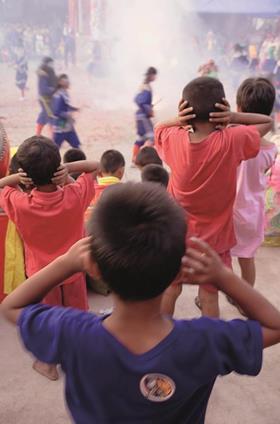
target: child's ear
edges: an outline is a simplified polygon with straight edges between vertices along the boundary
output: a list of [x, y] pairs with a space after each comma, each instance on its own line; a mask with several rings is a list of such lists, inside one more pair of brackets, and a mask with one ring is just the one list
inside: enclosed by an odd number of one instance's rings
[[84, 259], [84, 266], [86, 273], [90, 275], [90, 277], [98, 279], [101, 279], [101, 276], [99, 268], [96, 262], [92, 260], [92, 258], [89, 251], [85, 256]]

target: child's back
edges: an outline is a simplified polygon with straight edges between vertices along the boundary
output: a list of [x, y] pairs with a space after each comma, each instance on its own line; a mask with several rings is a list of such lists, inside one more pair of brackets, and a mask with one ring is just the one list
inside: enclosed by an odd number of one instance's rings
[[[261, 147], [260, 151], [256, 157], [240, 164], [238, 171], [237, 190], [234, 208], [234, 224], [237, 243], [232, 250], [232, 255], [241, 258], [253, 258], [257, 249], [264, 240], [265, 212], [265, 191], [267, 187], [267, 178], [265, 174], [272, 166], [275, 160], [277, 153], [277, 148], [274, 143], [271, 143], [263, 139], [261, 143]], [[239, 110], [246, 112], [262, 113], [267, 115], [271, 115], [275, 99], [275, 90], [272, 84], [266, 78], [249, 78], [242, 83], [238, 90], [237, 97], [237, 105]]]
[[[224, 263], [229, 267], [231, 266], [230, 250], [236, 243], [233, 224], [233, 207], [236, 190], [237, 169], [241, 161], [256, 157], [260, 147], [260, 134], [264, 135], [271, 129], [272, 121], [268, 116], [249, 114], [236, 114], [230, 113], [222, 84], [213, 78], [202, 77], [191, 81], [183, 90], [183, 108], [188, 104], [192, 107], [179, 112], [184, 117], [158, 125], [156, 129], [156, 146], [160, 155], [170, 168], [171, 172], [169, 190], [172, 195], [186, 211], [188, 218], [188, 232], [187, 237], [196, 236], [208, 242], [220, 255]], [[215, 317], [219, 316], [218, 295], [214, 286], [204, 286], [199, 289], [199, 294], [195, 302], [204, 315]], [[220, 129], [216, 127], [222, 123], [247, 124], [252, 126], [241, 125]], [[193, 132], [187, 131], [185, 126], [192, 121]], [[224, 111], [221, 113], [217, 112], [218, 108]], [[171, 306], [167, 309], [172, 312]]]
[[103, 153], [100, 162], [100, 175], [96, 179], [94, 186], [95, 190], [95, 194], [85, 215], [85, 221], [88, 221], [93, 210], [100, 197], [106, 188], [116, 184], [120, 183], [123, 177], [125, 168], [125, 160], [123, 156], [119, 151], [115, 150], [108, 150]]
[[265, 215], [265, 191], [267, 187], [267, 179], [266, 172], [273, 166], [277, 152], [277, 148], [272, 142], [262, 147], [257, 157], [241, 163], [238, 171], [237, 190], [234, 206], [234, 221], [237, 244], [232, 250], [232, 255], [247, 258], [253, 257], [258, 247], [260, 246], [264, 239]]
[[258, 153], [260, 136], [254, 127], [238, 126], [215, 131], [210, 134], [200, 143], [192, 143], [188, 132], [183, 127], [173, 127], [169, 129], [162, 127], [156, 127], [156, 137], [158, 149], [163, 159], [171, 169], [169, 189], [174, 198], [187, 210], [189, 236], [195, 235], [204, 239], [220, 253], [227, 251], [234, 245], [235, 241], [233, 229], [232, 210], [235, 197], [237, 169], [241, 161], [254, 156]]
[[[241, 125], [219, 129], [215, 129], [216, 123], [211, 123], [211, 112], [217, 111], [217, 103], [222, 103], [225, 96], [223, 86], [219, 81], [212, 78], [198, 78], [188, 84], [183, 91], [183, 97], [193, 108], [196, 115], [193, 121], [194, 132], [189, 132], [179, 124], [175, 125], [171, 123], [159, 125], [156, 130], [156, 144], [159, 152], [163, 159], [171, 168], [171, 173], [169, 187], [172, 194], [175, 198], [187, 211], [188, 217], [189, 234], [201, 237], [205, 240], [220, 253], [227, 251], [236, 243], [233, 228], [233, 205], [235, 197], [236, 187], [237, 169], [241, 161], [255, 157], [259, 151], [260, 143], [260, 134], [258, 128], [253, 125], [249, 126]], [[246, 121], [246, 116], [239, 116], [241, 123]]]
[[[91, 199], [94, 194], [93, 178], [91, 174], [82, 174], [75, 183], [60, 187], [53, 186], [50, 191], [45, 191], [35, 188], [29, 194], [20, 191], [13, 187], [5, 187], [1, 194], [1, 205], [16, 226], [24, 242], [25, 251], [26, 273], [30, 276], [48, 264], [56, 257], [64, 253], [72, 244], [83, 236], [84, 230], [83, 214]], [[39, 179], [35, 184], [42, 187], [51, 186], [51, 178], [60, 165], [60, 156], [55, 144], [46, 140], [34, 140], [30, 139], [21, 145], [17, 154], [18, 160], [22, 167], [30, 170], [32, 177]], [[46, 177], [42, 176], [45, 172], [51, 175]], [[45, 148], [45, 152], [40, 151], [40, 147]], [[48, 156], [43, 157], [44, 153]]]
[[[160, 314], [162, 294], [178, 273], [185, 250], [185, 236], [186, 226], [183, 212], [158, 185], [151, 183], [138, 184], [120, 184], [113, 189], [107, 190], [99, 201], [91, 220], [90, 261], [95, 260], [87, 269], [98, 269], [115, 294], [115, 307], [111, 316], [101, 317], [71, 309], [52, 308], [38, 304], [25, 308], [18, 322], [23, 340], [27, 348], [42, 361], [60, 363], [66, 375], [67, 402], [76, 423], [156, 423], [160, 424], [189, 423], [203, 423], [209, 397], [217, 376], [227, 374], [234, 370], [242, 374], [257, 375], [261, 366], [262, 337], [260, 325], [253, 321], [232, 321], [228, 323], [203, 318], [190, 321], [175, 321]], [[55, 267], [49, 272], [55, 281]]]

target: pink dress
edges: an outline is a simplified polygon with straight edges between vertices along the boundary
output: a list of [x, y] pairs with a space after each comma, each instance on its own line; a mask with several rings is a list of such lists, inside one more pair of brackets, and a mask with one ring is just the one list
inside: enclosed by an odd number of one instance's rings
[[255, 158], [242, 162], [238, 170], [237, 189], [236, 198], [234, 206], [234, 227], [236, 236], [237, 244], [232, 248], [231, 252], [232, 256], [244, 258], [253, 258], [257, 249], [262, 243], [264, 239], [265, 215], [265, 191], [267, 187], [267, 180], [266, 171], [271, 168], [275, 160], [277, 153], [277, 147], [272, 144], [266, 146], [262, 146], [260, 152]]

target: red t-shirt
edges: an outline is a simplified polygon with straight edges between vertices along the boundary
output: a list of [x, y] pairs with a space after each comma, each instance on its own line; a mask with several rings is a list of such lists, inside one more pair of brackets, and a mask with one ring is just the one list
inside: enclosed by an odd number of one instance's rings
[[[84, 213], [91, 201], [95, 193], [94, 186], [94, 180], [92, 174], [82, 174], [75, 183], [67, 185], [62, 188], [58, 188], [57, 191], [49, 193], [41, 192], [36, 189], [32, 190], [30, 194], [24, 193], [15, 188], [6, 187], [2, 190], [0, 198], [0, 204], [8, 216], [15, 224], [24, 242], [25, 254], [26, 272], [27, 276], [31, 276], [58, 257], [66, 252], [73, 244], [84, 236]], [[77, 277], [77, 275], [67, 280], [67, 283]]]
[[228, 250], [235, 244], [235, 237], [233, 227], [233, 207], [236, 191], [236, 180], [237, 168], [241, 161], [257, 156], [260, 146], [260, 136], [255, 126], [246, 126], [240, 125], [211, 133], [206, 139], [199, 143], [191, 143], [188, 132], [181, 127], [167, 127], [161, 126], [157, 127], [155, 133], [156, 147], [161, 158], [172, 169], [169, 184], [169, 192], [187, 212], [188, 220], [188, 236], [196, 236], [206, 240], [219, 254]]

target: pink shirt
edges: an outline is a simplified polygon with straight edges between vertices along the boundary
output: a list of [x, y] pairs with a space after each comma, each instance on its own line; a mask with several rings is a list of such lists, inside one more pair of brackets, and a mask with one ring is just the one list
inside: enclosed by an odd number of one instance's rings
[[84, 213], [95, 193], [94, 182], [92, 174], [82, 174], [75, 183], [67, 185], [63, 188], [59, 188], [54, 192], [49, 193], [41, 192], [35, 189], [29, 194], [21, 192], [15, 188], [6, 187], [2, 190], [0, 198], [0, 204], [8, 216], [15, 224], [23, 240], [25, 251], [26, 275], [30, 276], [47, 265], [56, 258], [64, 253], [77, 241], [83, 237], [84, 233]]
[[169, 184], [169, 192], [186, 211], [188, 219], [188, 236], [196, 236], [206, 240], [219, 254], [228, 251], [235, 243], [235, 239], [233, 227], [233, 205], [235, 197], [237, 169], [241, 161], [257, 156], [259, 150], [260, 138], [258, 131], [254, 126], [244, 126], [240, 125], [213, 132], [200, 143], [192, 143], [188, 133], [183, 127], [168, 127], [160, 126], [156, 128], [155, 135], [156, 148], [163, 161], [171, 168], [171, 174]]
[[246, 258], [254, 257], [257, 248], [260, 246], [264, 239], [265, 209], [265, 191], [267, 187], [267, 178], [265, 174], [267, 170], [271, 168], [275, 160], [277, 153], [277, 147], [273, 145], [262, 146], [258, 155], [254, 158], [242, 163], [238, 169], [237, 192], [234, 207], [234, 225], [237, 243], [232, 250], [231, 255]]

